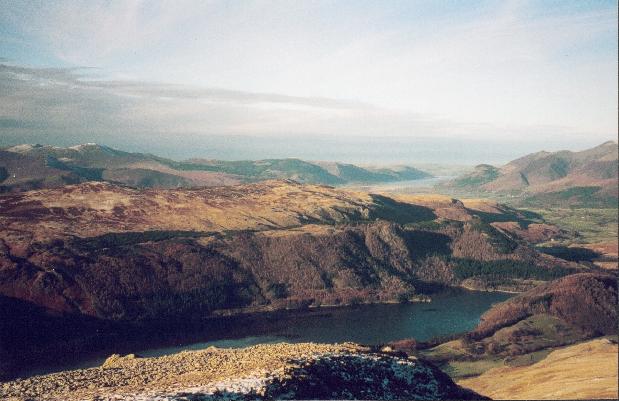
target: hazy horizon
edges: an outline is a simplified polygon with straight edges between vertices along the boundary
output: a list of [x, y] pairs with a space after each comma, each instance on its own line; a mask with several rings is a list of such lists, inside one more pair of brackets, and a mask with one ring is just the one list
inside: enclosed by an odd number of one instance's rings
[[[498, 166], [525, 155], [541, 151], [557, 151], [562, 150], [579, 151], [600, 145], [602, 143], [583, 143], [565, 147], [561, 142], [551, 143], [545, 141], [522, 143], [513, 140], [507, 147], [505, 142], [472, 141], [468, 140], [456, 141], [450, 138], [438, 138], [420, 137], [416, 138], [390, 137], [377, 139], [368, 137], [356, 138], [299, 137], [288, 138], [239, 136], [211, 136], [203, 138], [198, 142], [194, 141], [178, 143], [174, 146], [158, 145], [145, 140], [138, 142], [126, 141], [122, 137], [108, 142], [88, 141], [77, 142], [67, 141], [50, 141], [43, 137], [29, 144], [36, 144], [65, 147], [88, 143], [95, 143], [128, 152], [148, 153], [180, 161], [193, 158], [228, 160], [247, 160], [297, 158], [312, 161], [329, 161], [367, 165], [421, 165], [425, 164], [462, 165], [492, 164]], [[0, 148], [24, 144], [15, 138], [7, 143], [0, 142]]]

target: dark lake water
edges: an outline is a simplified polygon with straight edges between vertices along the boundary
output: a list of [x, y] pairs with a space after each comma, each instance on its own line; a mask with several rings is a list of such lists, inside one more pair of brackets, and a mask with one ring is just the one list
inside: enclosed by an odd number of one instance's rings
[[[175, 335], [174, 339], [159, 345], [150, 344], [145, 348], [133, 345], [129, 348], [125, 345], [114, 352], [125, 353], [131, 352], [147, 357], [166, 355], [186, 350], [202, 349], [209, 346], [224, 347], [242, 347], [264, 343], [289, 342], [339, 342], [350, 341], [365, 344], [381, 344], [394, 340], [412, 337], [421, 341], [428, 340], [434, 337], [464, 332], [473, 329], [479, 321], [480, 316], [494, 304], [510, 298], [510, 294], [491, 292], [479, 292], [454, 289], [432, 295], [432, 302], [426, 303], [362, 305], [350, 307], [325, 308], [301, 312], [256, 315], [212, 322], [186, 335]], [[29, 374], [39, 374], [62, 370], [99, 366], [106, 358], [102, 356], [88, 358], [51, 369], [39, 369]]]

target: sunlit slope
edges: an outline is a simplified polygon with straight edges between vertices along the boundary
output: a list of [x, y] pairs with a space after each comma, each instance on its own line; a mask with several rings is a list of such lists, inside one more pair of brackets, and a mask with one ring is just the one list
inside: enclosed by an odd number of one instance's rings
[[598, 339], [554, 351], [541, 361], [530, 366], [520, 367], [503, 367], [490, 370], [475, 378], [462, 380], [457, 383], [493, 399], [512, 399], [516, 400], [537, 399], [618, 399], [618, 348], [617, 344], [606, 339]]
[[[480, 383], [496, 389], [506, 387], [510, 382], [509, 378], [502, 380], [494, 376], [485, 377], [486, 372], [493, 372], [493, 368], [505, 368], [504, 372], [512, 372], [512, 368], [535, 366], [555, 350], [605, 336], [616, 339], [617, 315], [617, 278], [607, 273], [578, 273], [547, 283], [495, 305], [481, 317], [479, 325], [461, 338], [421, 351], [422, 356], [436, 363], [453, 378], [462, 380], [481, 375]], [[561, 360], [554, 358], [552, 367], [557, 372], [572, 370], [570, 363], [560, 366]], [[500, 399], [511, 399], [511, 393], [496, 394], [479, 392]], [[527, 395], [522, 398], [537, 399], [538, 395]], [[613, 356], [616, 360], [616, 344]], [[538, 385], [532, 380], [531, 386]], [[553, 377], [548, 376], [549, 383]], [[568, 396], [559, 398], [572, 398]]]
[[273, 229], [293, 227], [312, 222], [326, 223], [368, 218], [375, 203], [370, 195], [339, 191], [329, 187], [311, 185], [303, 186], [288, 181], [272, 181], [259, 184], [184, 190], [141, 190], [104, 183], [88, 183], [60, 188], [29, 192], [24, 195], [8, 195], [0, 198], [0, 222], [7, 228], [19, 226], [21, 231], [28, 231], [42, 239], [60, 235], [94, 236], [109, 232], [158, 230], [209, 231]]

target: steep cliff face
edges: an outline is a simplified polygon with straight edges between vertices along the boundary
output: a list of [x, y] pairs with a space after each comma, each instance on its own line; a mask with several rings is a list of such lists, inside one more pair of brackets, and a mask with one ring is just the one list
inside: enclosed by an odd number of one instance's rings
[[81, 240], [31, 245], [27, 250], [28, 258], [16, 258], [7, 253], [3, 254], [0, 281], [4, 295], [29, 301], [60, 312], [80, 313], [107, 319], [134, 319], [189, 314], [207, 315], [216, 310], [273, 304], [282, 307], [314, 303], [346, 304], [354, 300], [359, 302], [397, 300], [398, 296], [414, 294], [414, 271], [409, 249], [397, 226], [386, 223], [375, 223], [368, 226], [332, 229], [328, 232], [280, 233], [240, 233], [228, 236], [212, 236], [199, 239], [181, 236], [157, 241], [148, 241], [98, 248], [87, 248]]
[[[62, 313], [78, 313], [105, 319], [150, 319], [164, 316], [185, 315], [205, 316], [219, 310], [262, 307], [279, 308], [406, 300], [425, 291], [429, 283], [456, 285], [471, 277], [528, 278], [544, 279], [549, 272], [563, 275], [565, 268], [544, 265], [549, 259], [517, 243], [512, 251], [498, 248], [481, 232], [468, 227], [448, 228], [441, 232], [409, 230], [395, 223], [380, 221], [359, 225], [325, 226], [310, 225], [295, 229], [254, 232], [214, 233], [160, 232], [120, 233], [85, 239], [74, 238], [32, 243], [19, 251], [22, 256], [16, 256], [6, 244], [0, 250], [0, 289], [3, 295], [27, 301]], [[500, 262], [493, 273], [492, 263]], [[567, 262], [553, 261], [559, 266]]]

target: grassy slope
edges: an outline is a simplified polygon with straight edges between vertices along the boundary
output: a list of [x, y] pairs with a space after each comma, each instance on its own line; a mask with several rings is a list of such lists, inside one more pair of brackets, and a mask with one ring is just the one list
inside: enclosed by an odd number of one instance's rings
[[594, 209], [590, 208], [578, 209], [544, 208], [542, 209], [532, 209], [532, 211], [542, 216], [544, 220], [571, 234], [559, 241], [541, 243], [539, 249], [544, 252], [551, 253], [557, 256], [572, 260], [580, 260], [605, 269], [618, 270], [618, 238], [619, 210], [615, 208], [611, 209]]
[[581, 330], [566, 323], [555, 317], [546, 314], [532, 316], [522, 320], [515, 324], [498, 330], [495, 334], [476, 343], [468, 343], [464, 340], [458, 339], [444, 343], [421, 353], [422, 356], [438, 364], [447, 373], [454, 378], [460, 379], [476, 376], [497, 367], [531, 365], [543, 359], [554, 349], [568, 344], [572, 344], [587, 338], [586, 334]]
[[531, 208], [530, 210], [541, 215], [548, 222], [556, 225], [568, 231], [579, 233], [574, 240], [568, 243], [576, 243], [589, 244], [612, 241], [616, 241], [618, 233], [617, 229], [619, 221], [617, 208], [596, 209], [594, 208]]
[[617, 343], [606, 339], [598, 339], [557, 350], [552, 352], [544, 359], [530, 366], [518, 367], [502, 367], [490, 370], [475, 378], [460, 380], [458, 384], [495, 399], [618, 399], [618, 367], [617, 363], [618, 353]]

